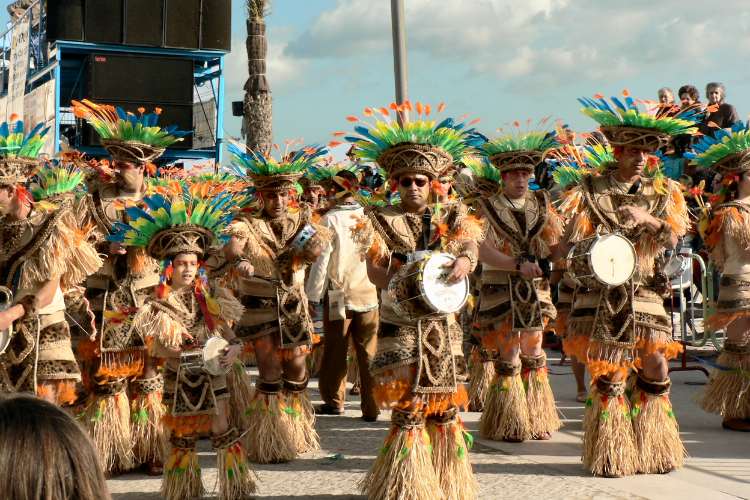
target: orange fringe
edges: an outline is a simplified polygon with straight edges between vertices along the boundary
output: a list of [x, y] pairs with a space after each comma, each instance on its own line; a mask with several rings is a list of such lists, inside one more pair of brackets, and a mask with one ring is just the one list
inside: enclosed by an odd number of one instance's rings
[[748, 318], [750, 317], [750, 310], [743, 311], [723, 312], [717, 312], [710, 316], [705, 323], [706, 329], [713, 332], [720, 330], [726, 329], [729, 325], [735, 321]]
[[[415, 405], [419, 406], [427, 416], [442, 413], [448, 410], [453, 406], [464, 409], [468, 406], [469, 400], [468, 392], [462, 384], [458, 384], [456, 392], [452, 393], [421, 394], [417, 395], [412, 392], [412, 377], [390, 378], [388, 382], [380, 382], [373, 388], [373, 396], [380, 408], [385, 409], [397, 408], [412, 411]], [[412, 376], [415, 370], [410, 366], [408, 371]]]
[[144, 369], [146, 350], [131, 350], [123, 352], [107, 352], [102, 354], [99, 368], [96, 373], [96, 377], [126, 378], [138, 376], [142, 374]]
[[509, 352], [518, 345], [519, 338], [511, 338], [511, 328], [512, 326], [510, 313], [498, 329], [485, 333], [481, 333], [481, 341], [484, 348], [492, 352]]
[[564, 339], [566, 336], [568, 331], [567, 326], [570, 311], [565, 309], [557, 309], [557, 316], [554, 323], [554, 330], [556, 334], [560, 337]]
[[38, 397], [50, 401], [53, 395], [55, 403], [60, 406], [67, 405], [72, 405], [77, 400], [76, 387], [76, 382], [73, 380], [68, 379], [64, 380], [48, 380], [43, 383], [37, 384], [36, 392]]
[[149, 258], [144, 248], [132, 247], [127, 250], [128, 252], [127, 257], [128, 267], [132, 272], [136, 274], [140, 274], [144, 272], [146, 267], [146, 263]]
[[207, 434], [211, 431], [213, 415], [174, 416], [170, 414], [166, 414], [163, 419], [164, 426], [170, 430], [175, 437], [182, 437]]
[[671, 360], [676, 358], [683, 352], [684, 348], [680, 342], [670, 340], [670, 341], [661, 342], [647, 341], [642, 339], [636, 344], [636, 348], [639, 354], [634, 363], [635, 367], [642, 368], [642, 355], [645, 354], [647, 355], [659, 352], [664, 355], [667, 360]]
[[99, 344], [96, 340], [92, 340], [88, 338], [82, 338], [79, 342], [76, 350], [79, 360], [83, 360], [88, 361], [96, 359], [99, 357]]
[[289, 361], [302, 356], [308, 355], [312, 350], [311, 346], [305, 345], [291, 348], [285, 348], [277, 350], [279, 357], [282, 361]]

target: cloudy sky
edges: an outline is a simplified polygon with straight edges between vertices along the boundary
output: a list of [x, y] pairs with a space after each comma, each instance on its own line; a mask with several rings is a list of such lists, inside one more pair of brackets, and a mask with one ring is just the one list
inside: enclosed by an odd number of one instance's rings
[[[659, 86], [676, 88], [690, 82], [704, 92], [705, 82], [716, 80], [726, 83], [729, 102], [735, 104], [744, 119], [750, 111], [748, 86], [750, 49], [750, 14], [746, 0], [723, 0], [719, 2], [668, 0], [406, 0], [409, 98], [435, 103], [445, 101], [448, 113], [482, 118], [479, 126], [489, 133], [513, 120], [539, 119], [549, 115], [583, 131], [592, 128], [593, 122], [579, 113], [575, 97], [600, 93], [616, 96], [626, 87], [637, 97], [655, 98]], [[359, 114], [364, 106], [380, 106], [394, 100], [393, 70], [389, 0], [272, 0], [272, 10], [267, 19], [269, 47], [268, 74], [274, 98], [274, 140], [300, 138], [309, 143], [325, 143], [334, 130], [347, 129], [346, 115]], [[229, 135], [239, 136], [240, 119], [231, 116], [231, 100], [242, 100], [246, 71], [244, 0], [233, 0], [233, 51], [227, 57], [227, 106], [225, 129]]]
[[[481, 117], [480, 126], [489, 132], [516, 119], [537, 119], [551, 115], [579, 129], [591, 128], [593, 122], [579, 113], [575, 97], [599, 92], [617, 96], [626, 87], [636, 96], [655, 99], [658, 87], [692, 83], [702, 91], [707, 81], [718, 80], [727, 84], [729, 102], [735, 104], [744, 119], [750, 111], [749, 66], [744, 63], [750, 55], [750, 13], [744, 0], [713, 2], [674, 0], [631, 0], [627, 2], [607, 0], [406, 0], [410, 99], [447, 103], [447, 112]], [[394, 89], [389, 0], [274, 0], [268, 17], [269, 61], [268, 74], [274, 97], [274, 139], [279, 142], [287, 138], [302, 138], [309, 143], [329, 141], [331, 131], [347, 128], [346, 115], [359, 112], [366, 105], [380, 105], [393, 101]], [[230, 99], [241, 99], [246, 70], [243, 0], [234, 0], [233, 51], [228, 58], [227, 90]], [[228, 117], [225, 126], [229, 134], [239, 134], [239, 119]]]

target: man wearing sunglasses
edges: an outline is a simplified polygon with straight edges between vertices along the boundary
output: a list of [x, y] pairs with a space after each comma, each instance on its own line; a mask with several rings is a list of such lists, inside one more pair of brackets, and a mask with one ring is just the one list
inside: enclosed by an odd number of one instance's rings
[[[479, 200], [480, 211], [487, 221], [487, 236], [479, 250], [482, 269], [479, 308], [475, 321], [480, 329], [483, 347], [493, 354], [495, 374], [492, 386], [487, 393], [480, 425], [481, 436], [489, 439], [519, 442], [529, 439], [547, 440], [560, 426], [553, 395], [546, 373], [546, 356], [542, 348], [542, 336], [547, 323], [557, 315], [550, 294], [548, 257], [562, 234], [562, 222], [551, 203], [549, 194], [545, 190], [529, 191], [529, 182], [536, 166], [542, 161], [545, 149], [507, 151], [508, 146], [498, 147], [506, 138], [502, 137], [485, 145], [484, 151], [489, 160], [499, 171], [502, 181], [502, 192]], [[547, 147], [557, 143], [552, 139]]]

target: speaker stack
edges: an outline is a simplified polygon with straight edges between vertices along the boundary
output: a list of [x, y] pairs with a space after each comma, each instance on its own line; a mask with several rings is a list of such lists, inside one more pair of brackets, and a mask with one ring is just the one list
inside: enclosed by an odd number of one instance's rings
[[231, 0], [47, 0], [48, 23], [47, 28], [47, 39], [51, 41], [64, 40], [100, 43], [195, 49], [217, 50], [229, 52], [231, 48]]

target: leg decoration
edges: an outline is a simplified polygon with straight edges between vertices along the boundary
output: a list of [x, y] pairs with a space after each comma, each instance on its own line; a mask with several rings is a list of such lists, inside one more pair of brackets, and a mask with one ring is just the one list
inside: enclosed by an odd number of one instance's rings
[[294, 445], [298, 453], [303, 453], [314, 450], [320, 449], [319, 437], [314, 427], [315, 419], [315, 413], [307, 391], [308, 378], [301, 382], [297, 382], [284, 379], [283, 384], [287, 404], [282, 417], [288, 420], [290, 429], [292, 430]]
[[251, 380], [242, 362], [237, 361], [226, 375], [227, 387], [230, 397], [230, 402], [229, 407], [231, 424], [240, 429], [246, 429], [249, 425], [247, 410], [252, 404], [253, 400], [253, 393]]
[[593, 386], [590, 396], [586, 403], [586, 410], [584, 418], [583, 459], [584, 467], [596, 476], [617, 477], [635, 474], [638, 469], [638, 455], [628, 401], [624, 398], [625, 382], [612, 382], [605, 377], [599, 377]]
[[425, 428], [424, 415], [395, 409], [392, 412], [392, 424], [390, 433], [373, 466], [360, 484], [361, 491], [371, 500], [432, 500], [439, 497], [440, 485], [432, 463], [430, 439]]
[[212, 436], [212, 445], [217, 454], [217, 467], [219, 479], [219, 499], [224, 500], [240, 500], [250, 498], [256, 491], [255, 477], [246, 460], [245, 451], [240, 441], [240, 435], [236, 428], [232, 428], [220, 436]]
[[468, 453], [473, 443], [473, 437], [465, 430], [456, 408], [440, 414], [427, 417], [427, 428], [432, 446], [432, 462], [441, 487], [444, 498], [454, 500], [468, 500], [477, 498], [478, 485], [472, 471]]
[[283, 417], [286, 406], [286, 402], [282, 393], [282, 381], [268, 382], [259, 379], [256, 383], [255, 392], [251, 403], [247, 411], [248, 429], [245, 435], [245, 442], [249, 459], [257, 463], [272, 463], [287, 462], [296, 458], [297, 452], [294, 444], [292, 431], [288, 419]]
[[549, 381], [546, 364], [546, 354], [534, 357], [521, 355], [522, 367], [522, 377], [526, 391], [526, 398], [528, 405], [531, 435], [535, 438], [543, 437], [559, 429], [562, 425], [558, 415], [552, 390]]
[[195, 447], [196, 441], [195, 437], [187, 438], [180, 438], [172, 437], [170, 441], [171, 447], [168, 459], [165, 466], [161, 489], [161, 495], [167, 500], [178, 500], [200, 498], [205, 493], [201, 479], [201, 471]]
[[521, 376], [521, 365], [506, 361], [496, 360], [494, 364], [496, 374], [487, 396], [480, 422], [480, 432], [482, 437], [493, 440], [502, 440], [514, 442], [519, 442], [531, 437], [528, 406]]
[[717, 363], [723, 369], [717, 369], [712, 375], [700, 403], [705, 411], [721, 415], [725, 420], [734, 419], [750, 419], [750, 344], [742, 345], [726, 342], [722, 352], [717, 359]]
[[471, 361], [469, 395], [469, 410], [479, 412], [483, 411], [484, 406], [494, 375], [494, 366], [489, 352], [478, 346], [474, 346]]
[[162, 463], [166, 446], [166, 437], [162, 420], [165, 414], [165, 408], [162, 401], [164, 381], [161, 375], [157, 375], [151, 378], [135, 380], [133, 386], [134, 399], [131, 403], [131, 437], [136, 464], [143, 464]]
[[97, 450], [103, 468], [106, 473], [130, 470], [133, 466], [133, 460], [130, 425], [130, 411], [128, 397], [126, 391], [127, 380], [112, 381], [95, 386], [91, 399], [82, 417]]
[[670, 380], [655, 382], [649, 381], [639, 376], [631, 401], [632, 407], [633, 423], [640, 461], [639, 471], [643, 473], [665, 473], [682, 466], [686, 452], [679, 435], [679, 428], [669, 398]]

